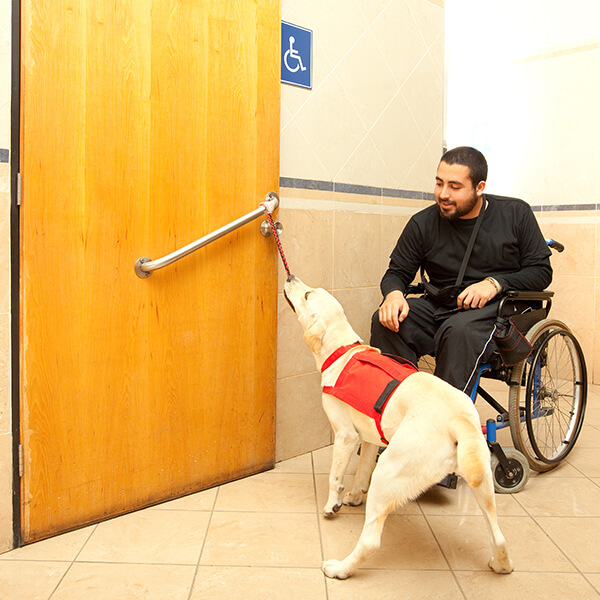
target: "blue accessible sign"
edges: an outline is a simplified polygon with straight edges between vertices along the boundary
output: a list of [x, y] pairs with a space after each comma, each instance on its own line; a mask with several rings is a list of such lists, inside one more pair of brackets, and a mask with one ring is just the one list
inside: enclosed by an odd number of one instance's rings
[[281, 38], [281, 82], [312, 89], [312, 31], [308, 29], [282, 21]]

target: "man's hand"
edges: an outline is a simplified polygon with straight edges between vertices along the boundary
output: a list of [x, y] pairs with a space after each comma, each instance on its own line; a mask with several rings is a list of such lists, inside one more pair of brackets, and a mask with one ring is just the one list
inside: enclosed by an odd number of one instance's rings
[[388, 293], [379, 309], [379, 319], [382, 325], [396, 333], [399, 329], [399, 323], [405, 319], [409, 312], [409, 306], [407, 301], [402, 292], [398, 290]]
[[487, 279], [471, 285], [464, 289], [457, 298], [457, 308], [468, 309], [482, 308], [492, 299], [498, 294], [498, 290], [492, 281]]

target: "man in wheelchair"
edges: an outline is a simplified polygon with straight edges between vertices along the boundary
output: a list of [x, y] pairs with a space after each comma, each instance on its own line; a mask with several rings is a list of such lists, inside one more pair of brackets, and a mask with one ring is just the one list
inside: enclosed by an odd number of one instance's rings
[[[478, 364], [489, 359], [497, 347], [491, 339], [503, 290], [544, 290], [552, 280], [549, 249], [530, 206], [522, 200], [486, 194], [487, 162], [482, 153], [471, 147], [459, 147], [444, 153], [438, 166], [435, 185], [435, 204], [420, 211], [409, 220], [391, 254], [389, 266], [380, 283], [384, 300], [372, 319], [371, 344], [386, 353], [397, 355], [416, 363], [422, 355], [433, 355], [436, 360], [435, 374], [468, 394], [475, 383], [474, 375]], [[419, 270], [425, 294], [416, 297], [406, 297]], [[510, 311], [521, 311], [519, 303], [510, 303]]]

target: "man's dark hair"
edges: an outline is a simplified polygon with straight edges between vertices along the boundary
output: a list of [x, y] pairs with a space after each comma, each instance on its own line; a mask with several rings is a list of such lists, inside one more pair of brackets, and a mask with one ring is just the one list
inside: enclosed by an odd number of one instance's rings
[[442, 157], [440, 162], [444, 162], [449, 165], [456, 164], [467, 166], [469, 170], [469, 175], [474, 188], [482, 181], [487, 181], [488, 167], [487, 162], [483, 154], [474, 148], [466, 146], [462, 146], [447, 151]]

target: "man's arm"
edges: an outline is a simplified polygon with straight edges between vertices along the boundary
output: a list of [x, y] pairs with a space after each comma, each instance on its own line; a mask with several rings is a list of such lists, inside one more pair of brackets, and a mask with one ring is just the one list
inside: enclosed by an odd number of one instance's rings
[[524, 209], [518, 220], [518, 229], [520, 253], [520, 268], [513, 273], [505, 273], [494, 276], [503, 289], [528, 290], [542, 291], [548, 287], [552, 280], [552, 268], [550, 262], [551, 252], [547, 245], [534, 214], [529, 206], [525, 205]]
[[411, 218], [402, 232], [391, 254], [389, 265], [381, 281], [380, 287], [383, 297], [386, 298], [391, 291], [400, 291], [404, 294], [414, 279], [423, 259], [423, 252], [421, 239], [422, 235], [417, 224], [415, 222], [414, 218]]
[[382, 279], [380, 286], [384, 299], [379, 309], [379, 319], [382, 325], [393, 331], [398, 331], [399, 325], [406, 317], [409, 311], [409, 306], [405, 296], [405, 292], [414, 279], [422, 259], [421, 252], [420, 233], [413, 219], [411, 219], [403, 231], [390, 257], [390, 263]]
[[403, 293], [399, 289], [388, 293], [379, 309], [379, 319], [382, 325], [393, 331], [397, 332], [399, 328], [399, 323], [405, 319], [409, 312], [409, 305]]

